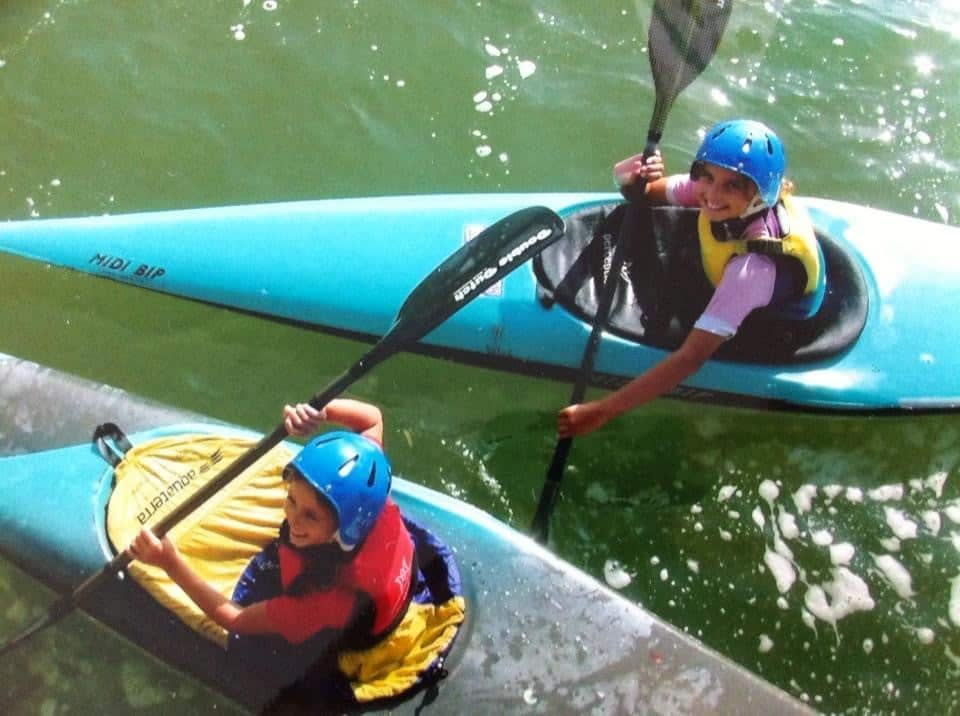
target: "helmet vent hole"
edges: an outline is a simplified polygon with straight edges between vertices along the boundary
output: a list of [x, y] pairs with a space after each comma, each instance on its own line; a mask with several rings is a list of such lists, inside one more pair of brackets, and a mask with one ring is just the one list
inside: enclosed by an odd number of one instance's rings
[[372, 465], [367, 482], [367, 487], [373, 487], [376, 481], [376, 465]]
[[749, 154], [751, 150], [752, 144], [752, 138], [746, 138], [741, 148], [742, 153]]
[[338, 471], [338, 475], [342, 478], [350, 474], [359, 460], [359, 456], [353, 456], [348, 460], [341, 465]]
[[772, 156], [774, 153], [774, 148], [772, 143], [770, 139], [768, 138], [766, 143], [767, 149], [767, 153]]

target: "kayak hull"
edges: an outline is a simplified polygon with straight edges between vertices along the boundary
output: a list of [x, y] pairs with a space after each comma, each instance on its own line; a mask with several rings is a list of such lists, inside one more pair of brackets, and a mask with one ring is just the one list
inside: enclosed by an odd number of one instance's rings
[[[448, 677], [440, 683], [436, 706], [446, 713], [508, 713], [531, 708], [532, 703], [544, 713], [657, 713], [665, 704], [674, 713], [806, 713], [802, 704], [656, 618], [487, 514], [464, 503], [402, 479], [394, 481], [394, 496], [403, 510], [426, 525], [455, 550], [463, 578], [469, 617], [447, 661]], [[0, 355], [0, 399], [12, 408], [0, 415], [0, 554], [62, 593], [103, 567], [113, 555], [103, 533], [103, 511], [111, 487], [110, 472], [88, 441], [94, 425], [107, 419], [124, 426], [134, 443], [149, 437], [182, 432], [250, 433], [141, 400], [131, 395]], [[79, 606], [123, 637], [254, 711], [272, 695], [260, 688], [255, 674], [239, 673], [220, 648], [186, 627], [130, 579], [117, 578]], [[425, 697], [421, 694], [390, 708], [394, 713], [415, 713]], [[47, 421], [47, 405], [59, 408]]]
[[[584, 207], [616, 200], [612, 195], [548, 193], [410, 196], [310, 201], [69, 219], [0, 223], [0, 250], [156, 290], [363, 338], [383, 336], [410, 290], [433, 268], [481, 228], [520, 208], [543, 204], [566, 216]], [[869, 287], [865, 328], [852, 348], [825, 360], [788, 366], [712, 360], [673, 393], [678, 397], [763, 408], [853, 412], [952, 410], [960, 408], [960, 351], [956, 306], [960, 305], [960, 231], [952, 227], [849, 204], [818, 199], [802, 199], [819, 231], [830, 235], [858, 266]], [[417, 348], [429, 354], [546, 377], [567, 379], [577, 371], [591, 325], [556, 305], [548, 306], [537, 300], [537, 279], [531, 266], [523, 266], [426, 336]], [[664, 357], [667, 352], [607, 333], [597, 351], [595, 385], [618, 386]]]

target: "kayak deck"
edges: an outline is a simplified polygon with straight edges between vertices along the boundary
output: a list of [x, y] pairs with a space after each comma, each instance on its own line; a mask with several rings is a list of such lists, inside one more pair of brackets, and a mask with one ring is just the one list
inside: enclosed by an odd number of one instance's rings
[[[435, 706], [447, 713], [511, 712], [533, 709], [546, 713], [637, 713], [667, 711], [678, 713], [807, 713], [799, 702], [656, 618], [484, 512], [451, 498], [398, 478], [393, 492], [401, 508], [426, 524], [456, 551], [469, 604], [468, 621], [448, 660], [448, 677], [440, 683]], [[7, 408], [0, 417], [0, 553], [59, 592], [70, 588], [113, 556], [98, 526], [109, 486], [104, 465], [87, 441], [94, 425], [107, 419], [124, 426], [130, 435], [185, 421], [189, 424], [161, 429], [230, 431], [236, 428], [196, 421], [197, 417], [13, 358], [0, 355], [0, 397]], [[256, 709], [268, 695], [254, 689], [255, 677], [225, 671], [221, 650], [165, 611], [131, 580], [111, 580], [98, 597], [81, 606], [91, 615], [156, 656], [208, 684], [247, 707]], [[17, 482], [18, 499], [40, 499], [60, 473], [52, 467], [71, 464], [69, 492], [58, 492], [61, 509], [66, 499], [79, 503], [75, 510], [53, 510], [40, 528], [23, 520], [11, 495], [11, 482]], [[423, 705], [420, 694], [390, 710], [410, 714]]]
[[[478, 230], [521, 208], [542, 204], [566, 217], [617, 200], [615, 195], [592, 193], [530, 193], [403, 196], [321, 200], [79, 218], [0, 222], [0, 251], [64, 266], [146, 288], [355, 337], [378, 338], [387, 331], [406, 295], [423, 277]], [[814, 225], [864, 281], [866, 300], [848, 307], [840, 294], [833, 309], [866, 319], [862, 326], [845, 320], [841, 334], [815, 332], [802, 362], [789, 362], [782, 353], [798, 336], [757, 327], [758, 340], [769, 360], [748, 362], [740, 355], [710, 361], [671, 395], [686, 399], [767, 409], [868, 414], [960, 410], [960, 347], [955, 312], [937, 309], [960, 305], [960, 241], [956, 228], [856, 205], [813, 198], [797, 198], [810, 214]], [[414, 350], [437, 356], [540, 376], [567, 379], [576, 373], [591, 326], [586, 316], [538, 301], [538, 280], [532, 267], [524, 265], [423, 338]], [[605, 332], [596, 356], [594, 384], [605, 387], [620, 385], [665, 357], [667, 348], [641, 344], [616, 331]], [[291, 275], [310, 275], [311, 281], [289, 281]]]

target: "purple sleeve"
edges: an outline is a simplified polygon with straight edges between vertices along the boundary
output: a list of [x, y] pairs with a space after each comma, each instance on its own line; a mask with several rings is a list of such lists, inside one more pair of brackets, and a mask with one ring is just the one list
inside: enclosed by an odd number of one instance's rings
[[728, 339], [735, 335], [741, 324], [748, 314], [755, 309], [768, 305], [773, 295], [776, 273], [776, 265], [772, 258], [762, 254], [744, 254], [733, 257], [725, 267], [723, 276], [704, 312], [696, 322], [694, 327]]
[[676, 174], [668, 177], [666, 188], [666, 197], [669, 204], [678, 206], [693, 207], [697, 207], [699, 203], [695, 194], [695, 182], [691, 180], [689, 174]]

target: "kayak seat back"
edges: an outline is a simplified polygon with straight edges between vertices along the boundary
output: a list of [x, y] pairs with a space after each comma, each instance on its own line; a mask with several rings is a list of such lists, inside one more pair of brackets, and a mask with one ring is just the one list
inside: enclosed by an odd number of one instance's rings
[[[565, 216], [566, 236], [536, 257], [534, 265], [540, 303], [549, 308], [558, 307], [592, 323], [597, 310], [605, 274], [628, 211], [632, 213], [628, 231], [632, 238], [620, 275], [606, 330], [627, 340], [670, 351], [679, 347], [708, 303], [713, 289], [702, 267], [697, 229], [698, 210], [678, 207], [642, 207], [633, 204], [613, 203], [587, 206]], [[859, 266], [830, 235], [816, 231], [827, 272], [822, 301], [815, 315], [801, 319], [789, 319], [762, 308], [746, 318], [737, 335], [720, 348], [715, 359], [746, 363], [802, 363], [818, 361], [843, 352], [855, 342], [866, 324], [868, 288]]]

